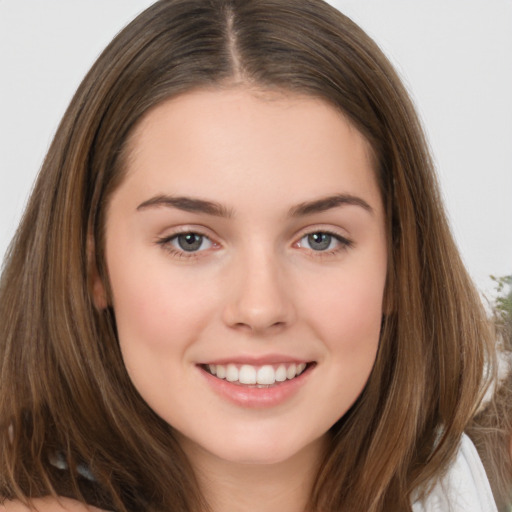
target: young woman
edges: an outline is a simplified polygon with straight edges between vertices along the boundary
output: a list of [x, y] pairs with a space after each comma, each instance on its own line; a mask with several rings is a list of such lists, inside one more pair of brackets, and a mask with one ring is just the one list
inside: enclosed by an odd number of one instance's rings
[[351, 21], [323, 2], [307, 0], [162, 0], [143, 13], [112, 41], [81, 84], [56, 134], [6, 262], [0, 288], [1, 398], [0, 492], [6, 510], [84, 510], [89, 505], [115, 511], [372, 511], [495, 510], [487, 480], [473, 445], [463, 434], [483, 391], [490, 336], [480, 301], [463, 267], [448, 228], [423, 134], [404, 88], [378, 47]]

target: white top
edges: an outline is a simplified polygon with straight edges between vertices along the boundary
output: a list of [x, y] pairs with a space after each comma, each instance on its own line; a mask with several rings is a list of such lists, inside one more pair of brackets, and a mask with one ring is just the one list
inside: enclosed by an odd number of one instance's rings
[[424, 501], [413, 503], [413, 512], [498, 512], [485, 471], [475, 447], [469, 438], [465, 434], [461, 441], [457, 455], [446, 474], [435, 486]]

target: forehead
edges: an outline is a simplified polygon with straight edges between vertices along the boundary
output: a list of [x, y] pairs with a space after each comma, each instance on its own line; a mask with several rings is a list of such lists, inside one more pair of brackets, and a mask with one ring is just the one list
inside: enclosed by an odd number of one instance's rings
[[265, 91], [238, 87], [230, 89], [196, 90], [173, 98], [160, 104], [147, 113], [137, 126], [130, 137], [125, 168], [125, 179], [141, 189], [153, 187], [152, 192], [170, 193], [169, 188], [177, 188], [183, 195], [196, 193], [198, 188], [220, 200], [228, 200], [235, 192], [257, 194], [261, 183], [273, 183], [282, 195], [285, 189], [291, 194], [325, 194], [331, 192], [350, 192], [354, 190], [326, 190], [335, 187], [358, 190], [366, 189], [375, 194], [376, 184], [371, 147], [367, 141], [339, 110], [322, 99], [280, 91]]

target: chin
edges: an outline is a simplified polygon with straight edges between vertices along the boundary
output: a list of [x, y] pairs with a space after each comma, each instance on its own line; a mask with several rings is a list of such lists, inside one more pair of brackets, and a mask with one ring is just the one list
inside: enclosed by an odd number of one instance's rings
[[[298, 439], [289, 436], [289, 431], [284, 436], [282, 432], [273, 436], [262, 431], [259, 436], [250, 435], [240, 438], [226, 435], [220, 443], [217, 439], [210, 443], [206, 442], [199, 447], [200, 451], [206, 451], [215, 458], [231, 464], [248, 465], [277, 465], [293, 460], [299, 461], [303, 456], [309, 457], [313, 453], [318, 454], [326, 438], [325, 436], [315, 439], [302, 438]], [[199, 446], [189, 440], [183, 445], [187, 453], [187, 447], [192, 449], [191, 443], [196, 445], [196, 450]]]

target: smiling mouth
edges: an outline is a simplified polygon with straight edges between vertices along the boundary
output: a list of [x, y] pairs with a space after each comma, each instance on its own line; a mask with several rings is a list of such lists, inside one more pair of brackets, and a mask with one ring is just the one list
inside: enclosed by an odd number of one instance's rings
[[259, 366], [255, 366], [247, 364], [238, 365], [233, 363], [224, 365], [218, 364], [209, 364], [201, 365], [201, 368], [211, 375], [219, 379], [224, 380], [236, 385], [260, 388], [268, 388], [296, 378], [306, 371], [310, 367], [316, 363], [307, 363], [282, 363], [273, 365], [269, 364]]

